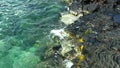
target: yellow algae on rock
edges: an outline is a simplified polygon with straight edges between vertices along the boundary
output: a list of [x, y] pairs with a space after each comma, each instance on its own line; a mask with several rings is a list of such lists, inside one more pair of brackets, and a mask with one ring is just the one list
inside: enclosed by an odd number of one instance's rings
[[77, 52], [76, 56], [79, 55], [81, 55], [84, 47], [84, 45], [80, 45], [82, 46], [76, 46], [75, 51]]
[[88, 35], [89, 34], [93, 32], [91, 31], [93, 30], [89, 29], [84, 32], [84, 36]]
[[78, 39], [79, 44], [80, 43], [83, 43], [85, 41], [83, 40], [85, 39], [82, 38]]
[[80, 46], [80, 48], [79, 48], [81, 52], [83, 50], [84, 46], [82, 46], [84, 45]]
[[85, 58], [85, 56], [81, 54], [82, 55], [78, 55], [77, 58], [81, 61], [83, 61]]

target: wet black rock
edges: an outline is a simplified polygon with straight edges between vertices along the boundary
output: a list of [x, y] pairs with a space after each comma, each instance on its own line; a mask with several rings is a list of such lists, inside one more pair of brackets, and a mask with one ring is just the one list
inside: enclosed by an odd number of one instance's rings
[[119, 25], [120, 23], [120, 14], [116, 15], [113, 17], [114, 22], [118, 23]]
[[[118, 8], [119, 1], [117, 0], [74, 0], [76, 1], [73, 0], [73, 2], [69, 7], [69, 9], [75, 12], [78, 12], [79, 13], [83, 11], [87, 11], [91, 13], [99, 11], [100, 12], [106, 12], [113, 11], [117, 6]], [[108, 8], [109, 8], [109, 9], [108, 10]]]
[[112, 4], [118, 2], [118, 0], [106, 0], [107, 3]]
[[120, 13], [120, 5], [117, 5], [116, 8], [116, 12]]
[[[76, 22], [72, 24], [67, 26], [65, 29], [76, 35], [80, 35], [78, 36], [82, 37], [84, 33], [87, 29], [90, 29], [94, 32], [84, 37], [85, 41], [84, 43], [85, 49], [84, 48], [83, 53], [85, 56], [86, 57], [84, 61], [81, 63], [80, 68], [120, 68], [120, 24], [119, 26], [120, 22], [119, 5], [118, 0], [104, 0], [107, 2], [101, 5], [100, 4], [98, 5], [92, 3], [94, 2], [91, 2], [92, 4], [91, 6], [90, 6], [87, 7], [88, 4], [90, 5], [90, 3], [88, 3], [84, 5], [84, 7], [86, 7], [90, 9], [90, 7], [93, 5], [94, 6], [95, 8], [95, 5], [99, 7], [98, 11], [93, 12], [88, 15], [84, 16], [81, 18], [78, 19], [80, 20], [74, 21]], [[117, 8], [115, 7], [114, 9], [114, 3], [116, 3]], [[97, 8], [96, 6], [95, 10]]]
[[78, 9], [82, 8], [82, 7], [79, 2], [76, 2], [76, 1], [72, 3], [69, 7], [70, 10], [76, 12], [80, 12], [80, 10]]

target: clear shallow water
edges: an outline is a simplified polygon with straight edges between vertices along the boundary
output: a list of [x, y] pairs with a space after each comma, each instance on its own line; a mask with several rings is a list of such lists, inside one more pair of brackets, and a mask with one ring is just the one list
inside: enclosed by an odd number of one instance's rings
[[[60, 12], [64, 11], [64, 6], [60, 0], [0, 0], [0, 68], [35, 68], [35, 67], [39, 61], [40, 63], [41, 59], [42, 61], [41, 56], [43, 56], [44, 49], [45, 47], [43, 46], [47, 43], [48, 43], [46, 36], [49, 35], [50, 30], [57, 28], [59, 28], [63, 27], [59, 22], [58, 24], [60, 16]], [[36, 55], [36, 53], [37, 49], [38, 51]], [[38, 49], [39, 47], [39, 51]]]

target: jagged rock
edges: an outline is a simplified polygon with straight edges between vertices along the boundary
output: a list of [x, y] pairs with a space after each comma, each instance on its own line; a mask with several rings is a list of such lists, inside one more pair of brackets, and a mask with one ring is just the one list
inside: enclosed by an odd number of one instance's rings
[[[84, 30], [90, 29], [94, 32], [92, 34], [88, 34], [85, 38], [85, 44], [84, 42], [85, 48], [83, 51], [83, 55], [84, 54], [86, 58], [85, 59], [80, 65], [80, 68], [109, 68], [107, 67], [112, 68], [119, 68], [120, 66], [119, 67], [120, 61], [118, 60], [120, 60], [119, 56], [120, 52], [120, 42], [119, 44], [120, 38], [120, 25], [116, 23], [112, 20], [116, 20], [115, 15], [116, 17], [116, 14], [111, 16], [107, 15], [107, 12], [108, 14], [110, 9], [110, 12], [114, 12], [116, 13], [118, 12], [114, 11], [112, 7], [109, 6], [113, 4], [112, 2], [112, 4], [104, 5], [105, 7], [105, 9], [102, 5], [99, 10], [99, 11], [90, 14], [82, 17], [83, 18], [78, 18], [80, 19], [76, 21], [72, 24], [67, 26], [66, 29], [67, 30], [74, 34], [75, 35], [80, 35], [78, 36], [82, 37], [82, 34], [86, 31]], [[105, 14], [104, 12], [107, 10], [107, 11]], [[119, 18], [117, 18], [117, 22], [119, 19]], [[119, 17], [118, 15], [120, 14], [117, 14], [118, 17]]]

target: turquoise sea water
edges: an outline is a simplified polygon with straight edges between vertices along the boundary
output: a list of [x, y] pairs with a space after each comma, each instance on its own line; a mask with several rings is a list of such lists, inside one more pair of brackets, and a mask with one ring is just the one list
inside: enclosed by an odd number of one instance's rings
[[50, 30], [63, 27], [61, 23], [59, 23], [60, 15], [60, 13], [64, 11], [65, 10], [64, 5], [60, 0], [0, 0], [0, 68], [35, 68], [38, 63], [41, 62], [43, 56], [44, 56], [43, 52], [44, 52], [45, 45], [50, 43], [49, 42], [47, 37], [49, 34]]

